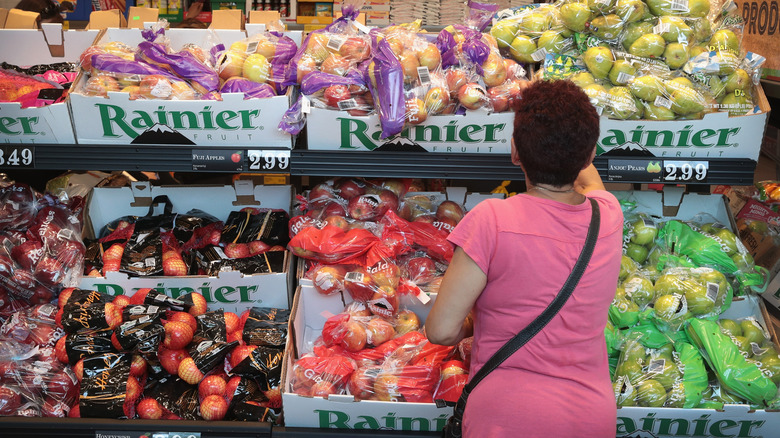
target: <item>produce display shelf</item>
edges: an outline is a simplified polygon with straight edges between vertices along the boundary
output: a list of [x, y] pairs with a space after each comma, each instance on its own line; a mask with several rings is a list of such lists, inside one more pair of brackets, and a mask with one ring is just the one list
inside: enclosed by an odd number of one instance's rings
[[[289, 169], [281, 172], [296, 176], [333, 176], [435, 178], [484, 180], [519, 180], [524, 178], [520, 168], [512, 164], [507, 154], [437, 153], [334, 151], [317, 151], [302, 149], [289, 150], [258, 145], [256, 148], [235, 148], [244, 151], [242, 172], [252, 172], [247, 152], [254, 149], [266, 151], [290, 151]], [[228, 150], [222, 147], [167, 145], [95, 145], [5, 144], [3, 148], [29, 149], [32, 153], [32, 162], [26, 166], [2, 164], [0, 169], [93, 170], [127, 170], [193, 172], [193, 152]], [[652, 160], [703, 161], [709, 164], [706, 179], [702, 181], [689, 181], [687, 183], [743, 185], [753, 184], [756, 162], [749, 159], [711, 158], [659, 157]], [[650, 181], [626, 178], [618, 180], [610, 179], [609, 161], [616, 158], [596, 157], [594, 164], [605, 181], [631, 183], [646, 183]], [[236, 173], [236, 170], [217, 170], [208, 171]], [[617, 157], [621, 160], [632, 160], [632, 157]]]

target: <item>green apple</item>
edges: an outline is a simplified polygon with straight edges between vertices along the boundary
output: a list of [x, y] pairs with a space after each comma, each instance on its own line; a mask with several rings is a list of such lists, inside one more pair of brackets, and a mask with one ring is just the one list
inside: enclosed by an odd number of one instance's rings
[[751, 83], [750, 77], [746, 71], [742, 68], [738, 68], [732, 73], [728, 75], [725, 81], [725, 91], [728, 93], [732, 92], [735, 90], [746, 90], [750, 87]]
[[660, 32], [660, 34], [664, 39], [668, 43], [676, 42], [689, 44], [692, 42], [693, 30], [682, 18], [670, 16], [659, 17], [657, 26], [664, 31]]
[[666, 45], [663, 56], [667, 65], [673, 70], [682, 68], [687, 62], [689, 58], [688, 51], [688, 46], [685, 44], [677, 42], [673, 42]]
[[655, 298], [655, 293], [653, 283], [648, 279], [641, 276], [633, 275], [629, 275], [622, 284], [626, 294], [638, 307], [643, 308], [652, 302]]
[[613, 384], [613, 388], [617, 405], [622, 407], [631, 406], [636, 406], [636, 388], [626, 379], [619, 379]]
[[586, 65], [595, 78], [600, 79], [606, 79], [615, 59], [612, 50], [606, 47], [599, 46], [595, 46], [587, 49], [583, 54], [583, 60]]
[[591, 20], [592, 12], [586, 3], [576, 2], [564, 3], [560, 8], [560, 15], [565, 27], [575, 32], [581, 32], [585, 31], [587, 23]]
[[648, 245], [654, 241], [658, 233], [658, 229], [654, 221], [648, 218], [640, 218], [631, 223], [631, 233], [630, 241], [640, 245]]
[[724, 94], [720, 102], [720, 107], [728, 112], [730, 117], [745, 115], [753, 108], [753, 104], [750, 98], [743, 93], [738, 96], [735, 92]]
[[740, 39], [731, 29], [720, 29], [713, 34], [708, 43], [710, 51], [728, 51], [736, 54], [740, 54]]
[[635, 361], [624, 361], [617, 366], [615, 372], [615, 377], [625, 376], [631, 384], [636, 384], [641, 381], [644, 375], [644, 371], [642, 365]]
[[562, 53], [567, 44], [567, 39], [563, 37], [559, 31], [555, 30], [548, 30], [543, 32], [537, 41], [537, 45], [538, 49], [545, 49], [547, 53]]
[[719, 69], [718, 73], [721, 75], [728, 75], [732, 73], [739, 67], [740, 63], [740, 58], [735, 54], [730, 52], [724, 51], [718, 51], [717, 55], [715, 58], [714, 62], [717, 62]]
[[644, 118], [650, 120], [667, 121], [671, 120], [675, 120], [677, 116], [671, 109], [664, 107], [655, 105], [650, 103], [645, 102], [643, 103], [644, 113]]
[[706, 102], [701, 94], [692, 88], [681, 87], [671, 93], [670, 100], [672, 104], [671, 110], [680, 115], [686, 115], [703, 111]]
[[689, 311], [695, 316], [710, 315], [715, 309], [715, 299], [718, 297], [708, 296], [708, 289], [705, 284], [702, 284], [694, 280], [684, 280], [683, 288], [685, 292], [685, 296], [688, 308]]
[[[622, 86], [615, 86], [607, 91], [609, 102], [609, 114], [611, 118], [626, 120], [636, 116], [639, 111], [639, 107], [636, 102], [628, 87]], [[643, 247], [644, 251], [637, 249], [631, 250], [631, 245], [642, 246], [632, 243], [627, 248], [627, 254], [639, 263], [643, 263], [646, 258], [648, 253], [648, 249]], [[631, 255], [633, 252], [637, 258]]]
[[718, 289], [717, 293], [718, 297], [715, 301], [722, 301], [722, 297], [726, 295], [729, 292], [730, 286], [724, 274], [716, 270], [708, 268], [698, 268], [704, 271], [699, 274], [699, 281], [705, 284], [711, 283], [717, 285]]
[[683, 295], [677, 294], [673, 294], [671, 295], [662, 295], [657, 298], [653, 305], [656, 317], [661, 320], [667, 322], [685, 318], [687, 312], [685, 312], [684, 299]]
[[590, 10], [594, 16], [602, 15], [606, 15], [612, 13], [615, 7], [615, 0], [588, 0], [587, 2]]
[[669, 358], [660, 357], [660, 358], [651, 359], [648, 365], [648, 370], [652, 370], [649, 373], [653, 379], [660, 383], [664, 387], [665, 391], [671, 390], [674, 383], [681, 380], [682, 376], [674, 361]]
[[639, 267], [634, 260], [629, 257], [625, 255], [621, 255], [621, 261], [619, 275], [619, 280], [621, 281], [628, 277], [631, 274], [637, 271]]
[[535, 11], [524, 15], [519, 19], [518, 28], [518, 32], [525, 34], [533, 34], [538, 35], [550, 28], [551, 21], [549, 16], [544, 13]]
[[628, 256], [638, 263], [640, 264], [644, 263], [647, 257], [648, 253], [648, 249], [644, 246], [633, 243], [629, 243], [626, 248], [625, 252], [627, 256]]
[[509, 48], [511, 44], [514, 40], [518, 29], [518, 24], [513, 20], [503, 20], [498, 22], [490, 28], [490, 33], [496, 40], [499, 47], [503, 49]]
[[645, 407], [662, 407], [666, 401], [667, 395], [663, 385], [654, 379], [647, 379], [638, 386], [637, 391], [637, 405]]
[[740, 321], [740, 327], [742, 330], [742, 335], [747, 339], [748, 343], [755, 343], [761, 345], [767, 338], [763, 330], [753, 318], [747, 318]]
[[659, 57], [663, 54], [666, 44], [665, 40], [659, 34], [650, 33], [642, 35], [631, 44], [628, 50], [632, 55], [646, 58]]
[[581, 71], [576, 73], [569, 77], [569, 79], [581, 88], [583, 88], [589, 85], [595, 84], [595, 79], [591, 73], [586, 71]]
[[738, 249], [737, 244], [737, 238], [735, 234], [726, 228], [721, 228], [716, 231], [715, 235], [720, 241], [722, 250], [730, 256], [736, 253]]
[[518, 62], [529, 63], [534, 63], [534, 60], [531, 55], [538, 50], [535, 41], [530, 36], [520, 34], [515, 37], [510, 46], [509, 52], [513, 59]]
[[624, 22], [617, 14], [610, 14], [608, 15], [595, 17], [590, 21], [589, 29], [592, 34], [605, 41], [616, 39], [622, 30], [623, 30]]
[[732, 336], [742, 336], [742, 330], [739, 324], [732, 319], [724, 318], [718, 321], [718, 325], [720, 326], [722, 332], [726, 332]]
[[645, 3], [640, 0], [617, 0], [615, 13], [622, 19], [624, 23], [633, 23], [639, 21], [645, 13], [647, 9]]
[[670, 94], [677, 90], [686, 88], [693, 89], [695, 85], [690, 80], [682, 76], [680, 76], [664, 82], [668, 94]]
[[656, 280], [654, 284], [655, 291], [658, 296], [665, 295], [671, 295], [676, 294], [680, 295], [684, 293], [684, 291], [681, 283], [684, 278], [677, 274], [668, 272], [659, 276]]
[[645, 34], [652, 33], [653, 25], [649, 22], [644, 21], [640, 22], [633, 22], [627, 25], [626, 29], [622, 35], [622, 43], [625, 50], [628, 50], [633, 43], [641, 36]]
[[625, 342], [621, 356], [621, 360], [624, 362], [637, 362], [642, 368], [648, 359], [648, 351], [637, 339], [630, 339]]
[[710, 0], [688, 0], [688, 16], [691, 17], [706, 18], [710, 11]]
[[635, 77], [628, 85], [628, 86], [634, 96], [651, 103], [654, 102], [657, 97], [662, 95], [664, 91], [664, 84], [657, 76], [646, 75]]
[[624, 85], [636, 76], [637, 72], [637, 69], [632, 62], [622, 59], [618, 59], [613, 64], [608, 75], [610, 82], [614, 85]]

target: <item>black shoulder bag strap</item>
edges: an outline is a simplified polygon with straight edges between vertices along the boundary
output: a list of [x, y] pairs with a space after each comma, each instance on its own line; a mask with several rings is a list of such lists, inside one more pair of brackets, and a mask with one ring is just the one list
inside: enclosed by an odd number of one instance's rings
[[594, 199], [588, 198], [592, 207], [592, 217], [588, 230], [585, 244], [579, 257], [564, 285], [555, 298], [542, 313], [498, 350], [472, 378], [465, 386], [462, 393], [455, 406], [453, 417], [450, 421], [455, 423], [457, 430], [460, 430], [466, 402], [470, 393], [480, 381], [518, 350], [546, 326], [549, 322], [561, 309], [576, 287], [584, 272], [592, 256], [600, 228], [600, 212], [598, 204]]

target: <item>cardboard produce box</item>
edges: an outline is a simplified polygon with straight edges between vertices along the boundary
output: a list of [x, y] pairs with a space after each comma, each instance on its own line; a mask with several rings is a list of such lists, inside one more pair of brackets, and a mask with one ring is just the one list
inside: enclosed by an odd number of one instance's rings
[[719, 112], [707, 114], [700, 120], [655, 121], [649, 120], [617, 120], [601, 117], [599, 141], [597, 143], [597, 155], [604, 158], [619, 157], [648, 158], [736, 158], [758, 160], [770, 107], [762, 87], [753, 87], [761, 113], [743, 116], [729, 117], [727, 112]]
[[406, 128], [400, 135], [387, 139], [381, 139], [381, 129], [379, 116], [375, 114], [367, 116], [351, 116], [347, 112], [316, 108], [312, 108], [307, 116], [306, 127], [308, 146], [310, 150], [398, 151], [419, 152], [478, 153], [492, 153], [509, 154], [513, 128], [514, 114], [510, 112], [490, 114], [484, 110], [469, 111], [464, 115], [438, 115], [429, 117], [425, 122]]
[[[193, 209], [199, 209], [225, 222], [231, 211], [237, 211], [245, 207], [281, 209], [289, 212], [292, 199], [292, 186], [255, 186], [247, 181], [237, 181], [234, 186], [184, 186], [154, 187], [146, 183], [136, 183], [131, 187], [93, 189], [87, 205], [84, 236], [95, 236], [107, 223], [127, 215], [145, 216], [148, 212], [151, 201], [155, 196], [168, 195], [175, 213], [185, 213]], [[132, 295], [140, 288], [152, 288], [173, 298], [193, 291], [203, 294], [211, 310], [220, 308], [239, 314], [252, 306], [289, 308], [293, 280], [290, 274], [291, 258], [289, 252], [285, 251], [284, 271], [275, 273], [245, 275], [238, 272], [222, 272], [216, 277], [204, 276], [168, 277], [160, 276], [132, 277], [120, 272], [111, 272], [105, 277], [83, 277], [79, 285], [82, 289], [95, 290], [112, 295]]]
[[[438, 408], [432, 403], [390, 402], [367, 400], [356, 400], [350, 395], [332, 395], [328, 398], [299, 396], [291, 391], [292, 368], [296, 358], [305, 352], [305, 345], [318, 337], [328, 316], [341, 312], [346, 304], [352, 301], [347, 293], [343, 298], [339, 294], [328, 296], [321, 295], [312, 286], [301, 285], [296, 292], [290, 319], [288, 341], [283, 368], [283, 410], [286, 427], [334, 428], [341, 429], [374, 429], [420, 431], [440, 431], [452, 413], [452, 407]], [[432, 299], [426, 306], [410, 299], [406, 306], [416, 312], [423, 323], [436, 297]]]
[[[723, 195], [713, 194], [685, 193], [685, 188], [666, 185], [661, 192], [647, 190], [643, 191], [611, 191], [620, 200], [628, 200], [636, 202], [636, 212], [642, 212], [660, 218], [664, 221], [675, 219], [680, 220], [691, 220], [701, 216], [707, 223], [713, 218], [733, 232], [737, 229], [734, 217], [729, 207], [727, 198]], [[703, 218], [702, 213], [708, 216]]]
[[[42, 23], [42, 29], [0, 29], [0, 61], [24, 67], [39, 64], [49, 64], [63, 62], [78, 62], [82, 52], [91, 45], [98, 33], [98, 30], [73, 30], [63, 31], [62, 24]], [[0, 105], [0, 142], [9, 143], [38, 143], [75, 144], [75, 136], [67, 103], [63, 102], [36, 108], [22, 108], [20, 103], [3, 101]]]
[[[660, 438], [683, 437], [749, 437], [753, 438], [777, 436], [780, 425], [780, 416], [776, 411], [761, 409], [753, 410], [749, 405], [736, 404], [732, 405], [724, 405], [723, 410], [705, 409], [656, 408], [638, 407], [619, 407], [617, 411], [617, 438], [651, 437]], [[721, 318], [737, 319], [749, 316], [753, 316], [766, 328], [759, 297], [753, 296], [745, 298], [735, 298], [730, 308], [722, 314]]]
[[[71, 93], [69, 100], [71, 113], [79, 115], [73, 119], [77, 142], [84, 144], [178, 144], [235, 148], [245, 146], [292, 148], [292, 140], [290, 135], [278, 129], [278, 125], [284, 112], [289, 108], [290, 95], [244, 100], [243, 93], [222, 94], [223, 101], [199, 100], [130, 100], [127, 93], [109, 92], [107, 98]], [[195, 43], [204, 47], [212, 29], [175, 29], [165, 33], [171, 40], [172, 49], [179, 50], [185, 43]], [[116, 41], [134, 46], [143, 41], [140, 29], [111, 29], [106, 29], [95, 41], [95, 45]], [[226, 46], [248, 37], [245, 31], [228, 29], [215, 31]], [[80, 88], [87, 80], [86, 75], [80, 75], [71, 91]]]
[[756, 53], [767, 58], [762, 68], [762, 77], [780, 82], [780, 54], [777, 49], [780, 45], [780, 32], [778, 32], [778, 0], [760, 0], [756, 1], [736, 0], [736, 4], [744, 21], [742, 46], [744, 50]]

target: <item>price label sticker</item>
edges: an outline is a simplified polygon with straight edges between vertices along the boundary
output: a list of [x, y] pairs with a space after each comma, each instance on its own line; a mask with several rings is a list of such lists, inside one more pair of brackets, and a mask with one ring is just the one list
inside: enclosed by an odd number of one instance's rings
[[289, 173], [290, 163], [290, 150], [248, 150], [247, 154], [249, 161], [249, 170], [270, 173]]
[[708, 161], [688, 161], [666, 160], [663, 162], [664, 174], [664, 182], [696, 183], [703, 183], [707, 180], [708, 174]]
[[0, 168], [30, 168], [34, 167], [34, 147], [27, 145], [4, 145], [0, 147]]

